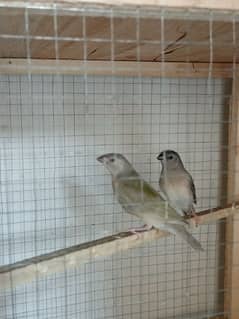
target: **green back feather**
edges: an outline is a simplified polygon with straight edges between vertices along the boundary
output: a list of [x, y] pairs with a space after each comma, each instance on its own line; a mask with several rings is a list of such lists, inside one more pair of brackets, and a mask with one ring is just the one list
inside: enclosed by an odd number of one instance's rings
[[138, 175], [135, 175], [128, 178], [118, 178], [113, 184], [114, 192], [120, 203], [124, 207], [128, 213], [131, 213], [139, 216], [148, 211], [150, 213], [154, 212], [162, 217], [166, 216], [165, 215], [165, 211], [167, 208], [168, 219], [179, 220], [185, 221], [183, 217], [182, 217], [172, 208], [163, 200], [159, 193]]

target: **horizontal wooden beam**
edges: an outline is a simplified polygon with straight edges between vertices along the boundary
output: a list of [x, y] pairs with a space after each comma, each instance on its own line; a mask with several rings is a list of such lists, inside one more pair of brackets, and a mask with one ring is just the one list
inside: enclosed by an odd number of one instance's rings
[[[28, 259], [12, 264], [0, 267], [0, 287], [1, 289], [14, 287], [19, 284], [29, 282], [37, 278], [54, 273], [61, 272], [67, 269], [78, 267], [82, 264], [99, 257], [105, 257], [121, 251], [136, 247], [148, 242], [170, 235], [169, 233], [153, 229], [152, 230], [145, 232], [138, 236], [129, 232], [123, 232], [86, 243], [81, 244]], [[200, 224], [206, 224], [231, 216], [236, 213], [239, 213], [239, 206], [234, 207], [205, 211], [200, 213]]]
[[183, 9], [185, 8], [221, 10], [239, 10], [239, 2], [235, 0], [202, 0], [198, 1], [192, 0], [139, 0], [80, 0], [41, 0], [37, 1], [33, 0], [28, 0], [26, 4], [26, 1], [14, 0], [16, 1], [2, 0], [0, 4], [5, 4], [8, 6], [13, 6], [24, 7], [27, 5], [29, 7], [38, 7], [46, 6], [48, 7], [52, 5], [63, 6], [69, 5], [72, 6], [78, 6], [83, 4], [107, 6], [146, 6], [172, 8], [179, 8]]
[[[187, 8], [206, 9], [223, 10], [239, 10], [239, 5], [238, 1], [234, 0], [202, 0], [198, 1], [192, 0], [179, 0], [181, 1], [175, 0], [116, 0], [118, 1], [110, 0], [78, 0], [74, 1], [70, 0], [58, 0], [58, 2], [69, 3], [73, 4], [73, 2], [94, 4], [109, 5], [118, 5], [122, 6], [126, 5], [149, 6], [154, 6], [170, 8], [182, 8], [180, 9]], [[32, 2], [35, 0], [31, 0]]]
[[[92, 61], [70, 60], [54, 60], [34, 59], [30, 60], [24, 59], [12, 59], [2, 58], [0, 61], [0, 74], [41, 74], [51, 74], [80, 75], [84, 74], [93, 75], [106, 75], [129, 76], [160, 77], [173, 77], [178, 78], [182, 77], [187, 78], [207, 78], [209, 75], [210, 63], [194, 63], [172, 62], [152, 62], [118, 61]], [[229, 63], [213, 63], [210, 76], [214, 78], [232, 78], [233, 73], [235, 66]]]

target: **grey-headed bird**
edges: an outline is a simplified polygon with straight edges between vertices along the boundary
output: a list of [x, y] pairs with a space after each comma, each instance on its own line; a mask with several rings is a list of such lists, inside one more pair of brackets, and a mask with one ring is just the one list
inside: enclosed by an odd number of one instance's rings
[[112, 177], [112, 184], [114, 193], [117, 199], [126, 212], [134, 215], [140, 218], [148, 226], [137, 230], [146, 230], [155, 227], [155, 228], [167, 231], [186, 240], [191, 247], [196, 250], [203, 250], [200, 243], [187, 231], [188, 224], [184, 217], [179, 215], [160, 195], [159, 193], [144, 180], [140, 176], [127, 159], [123, 155], [116, 153], [108, 153], [97, 158], [98, 161], [103, 164], [110, 173]]
[[159, 189], [160, 193], [164, 199], [168, 201], [171, 206], [181, 215], [192, 216], [196, 216], [194, 206], [197, 203], [195, 186], [192, 178], [189, 172], [185, 169], [182, 161], [178, 153], [172, 150], [167, 150], [160, 153], [157, 158], [161, 162], [162, 168], [161, 174], [159, 180]]

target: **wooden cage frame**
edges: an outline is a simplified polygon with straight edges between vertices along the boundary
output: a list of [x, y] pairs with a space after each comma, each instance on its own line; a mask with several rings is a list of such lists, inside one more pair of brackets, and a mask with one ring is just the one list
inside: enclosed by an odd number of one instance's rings
[[[114, 63], [114, 70], [112, 74], [112, 62], [107, 52], [101, 51], [86, 62], [80, 54], [78, 59], [67, 56], [67, 51], [63, 53], [63, 57], [56, 60], [49, 55], [46, 47], [38, 47], [36, 43], [33, 51], [38, 53], [30, 59], [26, 52], [21, 51], [21, 47], [15, 52], [16, 43], [7, 43], [7, 51], [5, 45], [8, 37], [2, 37], [0, 41], [0, 74], [25, 74], [30, 72], [34, 74], [83, 74], [87, 66], [87, 74], [100, 75], [152, 76], [204, 78], [208, 76], [211, 63], [207, 52], [198, 57], [198, 61], [194, 61], [189, 55], [187, 61], [180, 61], [181, 55], [176, 55], [170, 60], [165, 59], [162, 70], [162, 64], [145, 50], [145, 56], [139, 61], [135, 59], [137, 47], [132, 50], [125, 50]], [[230, 207], [202, 213], [202, 224], [228, 217], [226, 225], [225, 266], [225, 282], [224, 287], [227, 291], [224, 302], [224, 311], [229, 315], [214, 317], [214, 319], [239, 319], [239, 232], [238, 217], [234, 214], [239, 212], [238, 206], [232, 207], [232, 203], [239, 200], [239, 86], [237, 59], [237, 54], [226, 55], [220, 54], [213, 62], [210, 72], [210, 77], [232, 79], [232, 98], [230, 106], [230, 118], [234, 120], [229, 123], [228, 154], [228, 203]], [[0, 267], [0, 287], [8, 287], [10, 279], [20, 283], [22, 274], [26, 276], [24, 282], [31, 280], [36, 276], [44, 275], [55, 271], [58, 264], [58, 271], [62, 271], [66, 267], [76, 267], [79, 263], [79, 257], [82, 263], [93, 257], [108, 255], [118, 250], [122, 250], [137, 246], [147, 241], [159, 238], [168, 234], [153, 230], [143, 235], [140, 239], [127, 233], [123, 233], [108, 237], [94, 242], [76, 246], [54, 253], [32, 258], [15, 264]], [[36, 10], [40, 4], [43, 8], [51, 10], [57, 7], [62, 9], [77, 6], [97, 6], [101, 7], [138, 8], [146, 7], [150, 9], [176, 10], [183, 9], [190, 13], [209, 9], [221, 14], [235, 15], [239, 9], [239, 1], [235, 0], [179, 0], [84, 0], [40, 0], [36, 2], [32, 0], [24, 1], [10, 1], [2, 0], [0, 4], [0, 8], [6, 8], [6, 10], [14, 10], [14, 16], [23, 15], [25, 7]], [[218, 42], [228, 30], [228, 25], [222, 23], [218, 28]], [[36, 33], [41, 24], [48, 26], [50, 21], [39, 19], [34, 26]], [[16, 20], [12, 21], [11, 27], [13, 32], [19, 27]], [[177, 34], [174, 42], [176, 50], [180, 34]], [[236, 50], [233, 45], [228, 49], [232, 54]], [[102, 36], [105, 31], [103, 27], [98, 36]], [[195, 33], [201, 32], [199, 24]], [[176, 32], [173, 26], [171, 33]], [[239, 28], [239, 24], [236, 24], [236, 29]], [[177, 27], [177, 22], [173, 25]]]

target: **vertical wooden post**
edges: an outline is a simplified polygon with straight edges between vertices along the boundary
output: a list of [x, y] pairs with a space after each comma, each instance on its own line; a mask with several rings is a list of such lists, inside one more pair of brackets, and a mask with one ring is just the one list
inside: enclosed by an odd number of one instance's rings
[[[224, 308], [228, 319], [239, 319], [239, 220], [237, 216], [228, 218], [226, 226], [225, 267], [225, 291]], [[228, 203], [232, 203], [239, 200], [239, 77], [234, 77], [232, 84], [232, 97], [230, 105], [229, 122], [228, 156], [228, 177], [227, 194]]]

